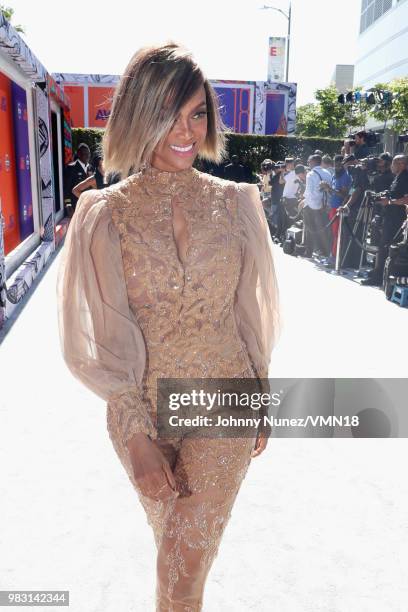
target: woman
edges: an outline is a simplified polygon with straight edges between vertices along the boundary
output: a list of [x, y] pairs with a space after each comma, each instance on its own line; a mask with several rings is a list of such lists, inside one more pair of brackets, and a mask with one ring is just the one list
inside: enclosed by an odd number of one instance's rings
[[154, 533], [157, 550], [157, 611], [194, 612], [201, 610], [205, 582], [237, 494], [252, 457], [259, 455], [267, 444], [267, 433], [260, 430], [255, 438], [195, 438], [187, 436], [160, 440], [157, 415], [156, 383], [159, 378], [246, 378], [267, 377], [270, 357], [278, 326], [277, 290], [269, 232], [256, 185], [234, 183], [198, 171], [192, 166], [196, 156], [218, 163], [226, 153], [216, 94], [187, 50], [174, 43], [140, 49], [131, 60], [117, 88], [103, 141], [105, 171], [120, 172], [124, 180], [103, 190], [85, 192], [67, 233], [58, 276], [59, 321], [63, 354], [72, 373], [107, 402], [107, 428], [114, 447], [138, 495]]
[[79, 198], [82, 192], [91, 189], [102, 189], [108, 185], [105, 183], [104, 176], [103, 157], [99, 154], [95, 154], [92, 163], [94, 169], [94, 173], [90, 176], [73, 187], [72, 192], [76, 198]]

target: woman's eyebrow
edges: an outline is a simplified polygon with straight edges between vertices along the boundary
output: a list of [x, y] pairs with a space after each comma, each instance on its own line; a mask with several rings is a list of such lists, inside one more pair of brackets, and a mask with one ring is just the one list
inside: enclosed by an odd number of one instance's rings
[[206, 100], [204, 100], [198, 104], [195, 108], [196, 109], [200, 108], [200, 107], [205, 105], [206, 107], [207, 103]]

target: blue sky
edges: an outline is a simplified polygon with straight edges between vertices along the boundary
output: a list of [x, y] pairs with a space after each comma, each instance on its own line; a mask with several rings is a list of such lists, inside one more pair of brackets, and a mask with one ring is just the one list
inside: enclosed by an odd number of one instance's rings
[[[73, 0], [69, 2], [57, 0], [38, 0], [31, 2], [24, 0], [5, 0], [5, 4], [15, 8], [15, 23], [20, 23], [26, 27], [25, 39], [38, 58], [50, 72], [72, 72], [121, 74], [131, 56], [141, 45], [173, 39], [189, 46], [209, 79], [265, 80], [267, 76], [268, 35], [286, 35], [287, 20], [276, 11], [258, 9], [266, 3], [287, 11], [288, 0], [174, 0], [114, 0]], [[313, 91], [329, 83], [336, 63], [350, 64], [355, 62], [360, 8], [360, 0], [292, 0], [292, 30], [290, 80], [298, 82], [299, 88], [298, 104], [313, 101]]]

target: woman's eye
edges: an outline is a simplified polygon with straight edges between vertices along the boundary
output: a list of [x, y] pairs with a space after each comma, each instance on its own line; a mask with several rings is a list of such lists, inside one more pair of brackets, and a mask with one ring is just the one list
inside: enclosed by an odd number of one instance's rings
[[[200, 118], [206, 115], [208, 115], [208, 111], [199, 111], [193, 115], [193, 118], [197, 118], [196, 117]], [[179, 117], [174, 120], [173, 126], [177, 124], [179, 122], [180, 118]]]

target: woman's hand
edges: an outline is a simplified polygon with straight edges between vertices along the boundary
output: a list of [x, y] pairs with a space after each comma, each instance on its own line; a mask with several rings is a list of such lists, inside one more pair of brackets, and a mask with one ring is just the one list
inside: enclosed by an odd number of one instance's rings
[[127, 446], [133, 469], [135, 479], [143, 495], [156, 501], [176, 498], [179, 494], [176, 487], [176, 482], [169, 463], [155, 442], [143, 433], [137, 433], [127, 442]]
[[266, 433], [261, 431], [259, 432], [258, 433], [256, 443], [254, 449], [251, 454], [252, 459], [253, 458], [259, 456], [265, 449], [268, 442], [268, 437]]

